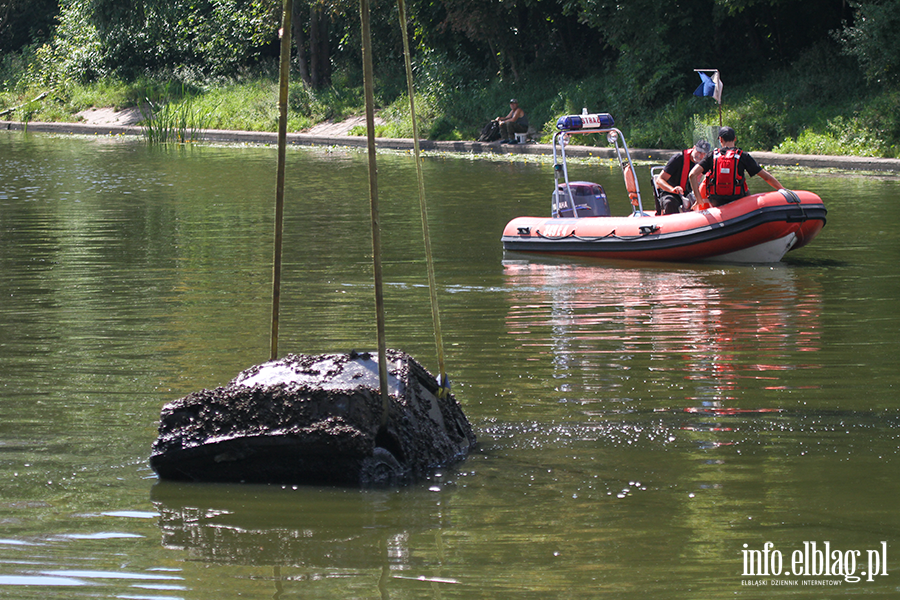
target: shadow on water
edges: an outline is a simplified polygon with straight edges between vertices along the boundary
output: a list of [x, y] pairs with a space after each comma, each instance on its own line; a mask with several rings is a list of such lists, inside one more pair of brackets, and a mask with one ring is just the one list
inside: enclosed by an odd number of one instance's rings
[[795, 257], [790, 255], [785, 257], [784, 262], [787, 266], [798, 268], [835, 268], [839, 267], [843, 268], [855, 266], [849, 261], [844, 261], [836, 258], [818, 257], [814, 258], [800, 257]]

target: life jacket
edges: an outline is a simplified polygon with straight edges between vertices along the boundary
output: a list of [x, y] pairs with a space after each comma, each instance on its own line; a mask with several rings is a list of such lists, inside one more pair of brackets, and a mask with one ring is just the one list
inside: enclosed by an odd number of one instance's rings
[[691, 158], [692, 148], [688, 148], [683, 151], [683, 166], [681, 176], [680, 185], [685, 194], [687, 193], [687, 188], [689, 181], [689, 174], [693, 164]]
[[738, 164], [743, 152], [738, 148], [727, 148], [723, 155], [720, 149], [716, 147], [713, 157], [713, 167], [707, 174], [706, 186], [710, 196], [729, 197], [739, 197], [745, 195], [748, 191], [745, 179], [738, 174]]
[[[689, 174], [693, 164], [691, 160], [692, 148], [688, 148], [682, 152], [683, 164], [680, 180], [680, 185], [685, 195], [689, 184]], [[661, 193], [668, 193], [663, 191], [656, 187], [655, 199], [656, 211], [657, 216], [664, 214], [664, 209], [660, 202]], [[634, 201], [637, 194], [632, 195], [633, 203], [636, 206]]]

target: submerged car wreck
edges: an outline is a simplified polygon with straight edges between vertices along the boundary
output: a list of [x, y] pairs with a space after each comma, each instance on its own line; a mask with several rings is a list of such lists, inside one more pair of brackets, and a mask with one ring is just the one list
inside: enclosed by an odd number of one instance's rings
[[195, 392], [162, 407], [158, 437], [151, 450], [150, 465], [161, 479], [188, 481], [317, 484], [364, 486], [402, 484], [418, 480], [465, 457], [473, 448], [477, 439], [457, 400], [450, 394], [439, 395], [439, 381], [409, 355], [400, 351], [387, 350], [389, 392], [386, 415], [380, 391], [377, 359], [368, 353], [292, 355], [249, 368], [223, 387]]

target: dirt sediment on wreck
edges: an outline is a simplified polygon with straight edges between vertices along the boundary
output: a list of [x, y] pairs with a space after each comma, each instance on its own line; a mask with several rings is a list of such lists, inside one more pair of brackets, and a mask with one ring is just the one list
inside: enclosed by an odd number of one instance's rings
[[440, 397], [437, 380], [407, 353], [388, 350], [389, 398], [386, 416], [379, 388], [377, 360], [369, 354], [292, 355], [244, 370], [226, 386], [198, 391], [163, 406], [158, 435], [149, 462], [162, 479], [201, 481], [271, 483], [310, 483], [361, 486], [412, 482], [465, 457], [475, 445], [475, 435], [457, 400], [450, 394]]

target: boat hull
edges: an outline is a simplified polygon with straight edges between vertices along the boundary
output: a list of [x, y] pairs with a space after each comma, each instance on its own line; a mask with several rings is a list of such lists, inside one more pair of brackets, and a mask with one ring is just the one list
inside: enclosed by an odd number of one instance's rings
[[761, 194], [755, 194], [719, 207], [670, 215], [650, 216], [562, 218], [518, 217], [509, 222], [503, 231], [502, 242], [505, 250], [521, 252], [609, 258], [631, 260], [678, 261], [778, 262], [787, 252], [804, 246], [817, 236], [825, 225], [827, 212], [821, 198], [811, 192], [780, 190]]

